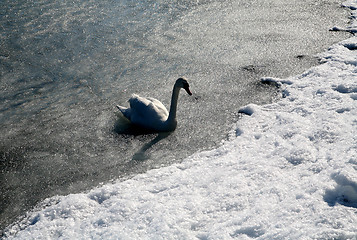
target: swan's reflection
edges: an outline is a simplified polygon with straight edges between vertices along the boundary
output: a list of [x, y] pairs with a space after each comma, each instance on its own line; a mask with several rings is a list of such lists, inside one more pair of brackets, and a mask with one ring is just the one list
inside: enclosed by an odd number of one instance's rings
[[118, 134], [130, 135], [134, 136], [147, 135], [152, 135], [157, 134], [157, 136], [150, 141], [143, 145], [138, 151], [133, 154], [132, 160], [137, 161], [144, 161], [150, 158], [150, 156], [145, 152], [160, 141], [168, 137], [172, 132], [163, 132], [157, 133], [141, 127], [136, 125], [131, 124], [130, 121], [129, 121], [120, 114], [117, 114], [118, 118], [115, 124], [114, 128], [114, 132]]
[[159, 133], [156, 137], [149, 142], [145, 144], [133, 155], [132, 160], [139, 161], [144, 161], [150, 158], [150, 156], [145, 152], [149, 149], [154, 145], [167, 137], [172, 133], [170, 132], [162, 132], [164, 133]]

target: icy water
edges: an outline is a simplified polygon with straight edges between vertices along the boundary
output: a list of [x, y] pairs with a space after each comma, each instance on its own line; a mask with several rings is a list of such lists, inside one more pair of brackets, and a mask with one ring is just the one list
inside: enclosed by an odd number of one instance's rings
[[[1, 229], [45, 198], [54, 195], [82, 191], [111, 180], [121, 178], [177, 162], [195, 152], [215, 147], [226, 137], [231, 125], [237, 118], [237, 108], [250, 103], [267, 104], [279, 96], [279, 91], [273, 86], [260, 84], [259, 79], [264, 76], [281, 77], [296, 74], [318, 62], [313, 56], [337, 41], [347, 37], [347, 33], [328, 32], [332, 26], [345, 26], [348, 12], [339, 7], [341, 3], [333, 0], [325, 1], [212, 1], [46, 1], [3, 1], [0, 11], [0, 119], [1, 123], [0, 134], [0, 225]], [[174, 81], [183, 75], [189, 80], [193, 97], [181, 92], [178, 108], [178, 128], [171, 134], [142, 134], [133, 130], [123, 131], [126, 123], [117, 112], [115, 104], [125, 105], [131, 93], [154, 97], [168, 106]]]

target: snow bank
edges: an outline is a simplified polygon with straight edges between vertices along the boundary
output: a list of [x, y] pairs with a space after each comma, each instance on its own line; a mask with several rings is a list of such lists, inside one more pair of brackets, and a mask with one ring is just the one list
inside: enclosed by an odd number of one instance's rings
[[[250, 104], [240, 110], [242, 116], [230, 134], [231, 139], [215, 150], [195, 154], [182, 163], [151, 171], [122, 182], [102, 186], [87, 193], [75, 194], [48, 199], [43, 203], [44, 209], [30, 213], [27, 219], [10, 227], [5, 232], [10, 239], [161, 239], [228, 239], [232, 238], [247, 239], [255, 238], [260, 239], [357, 239], [357, 47], [357, 37], [353, 37], [331, 47], [327, 52], [321, 55], [326, 63], [313, 68], [298, 76], [282, 80], [270, 78], [265, 80], [280, 82], [284, 98], [277, 103], [261, 106]], [[352, 9], [356, 9], [357, 2], [345, 3]], [[357, 29], [357, 25], [355, 21], [350, 29]]]

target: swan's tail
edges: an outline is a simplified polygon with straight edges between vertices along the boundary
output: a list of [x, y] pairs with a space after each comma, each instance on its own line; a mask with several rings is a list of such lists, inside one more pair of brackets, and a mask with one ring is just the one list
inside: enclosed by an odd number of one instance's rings
[[129, 121], [130, 119], [131, 113], [131, 109], [129, 108], [123, 107], [118, 105], [116, 106]]

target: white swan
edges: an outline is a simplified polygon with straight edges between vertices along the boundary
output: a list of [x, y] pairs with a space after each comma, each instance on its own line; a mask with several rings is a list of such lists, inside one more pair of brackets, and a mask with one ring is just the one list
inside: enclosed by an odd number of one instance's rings
[[156, 99], [152, 98], [146, 98], [133, 94], [131, 98], [127, 101], [130, 103], [130, 108], [128, 108], [117, 105], [117, 107], [129, 121], [133, 124], [137, 125], [146, 129], [163, 132], [167, 132], [174, 131], [177, 125], [176, 115], [177, 105], [178, 98], [180, 89], [184, 88], [189, 95], [192, 95], [191, 91], [190, 91], [188, 82], [183, 78], [178, 78], [175, 83], [172, 94], [170, 112], [168, 112], [164, 105]]

